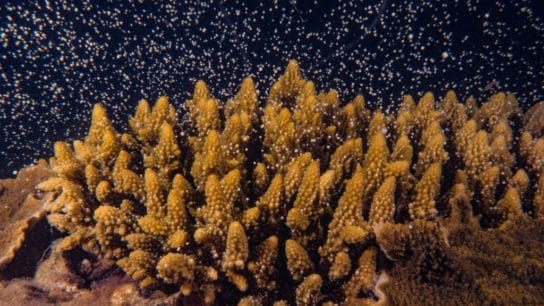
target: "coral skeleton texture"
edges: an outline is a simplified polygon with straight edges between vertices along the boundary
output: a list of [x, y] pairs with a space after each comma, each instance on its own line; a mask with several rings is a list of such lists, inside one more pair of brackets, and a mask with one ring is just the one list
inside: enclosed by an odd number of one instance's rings
[[[418, 101], [407, 95], [395, 114], [369, 110], [362, 95], [342, 104], [335, 90], [318, 92], [313, 82], [304, 79], [294, 59], [270, 89], [264, 106], [260, 106], [254, 80], [246, 77], [236, 95], [224, 104], [213, 97], [203, 80], [197, 82], [182, 119], [167, 97], [160, 97], [153, 106], [141, 100], [124, 133], [114, 128], [103, 105], [95, 104], [88, 136], [71, 144], [57, 141], [49, 165], [56, 175], [39, 185], [39, 189], [56, 194], [46, 205], [48, 222], [65, 235], [53, 251], [63, 253], [79, 249], [100, 259], [112, 260], [143, 289], [179, 291], [185, 298], [210, 304], [269, 305], [335, 305], [339, 304], [408, 303], [405, 298], [389, 296], [387, 280], [404, 271], [399, 265], [409, 265], [409, 280], [423, 285], [427, 294], [437, 294], [432, 283], [462, 282], [481, 298], [458, 296], [456, 301], [478, 302], [495, 301], [500, 282], [484, 281], [482, 274], [460, 275], [462, 261], [451, 254], [454, 243], [468, 226], [475, 236], [488, 237], [492, 231], [506, 232], [522, 219], [529, 223], [544, 217], [544, 142], [542, 126], [532, 121], [523, 122], [523, 114], [512, 94], [499, 92], [478, 107], [475, 102], [460, 103], [452, 90], [439, 100], [429, 91]], [[534, 286], [544, 285], [544, 262], [533, 255], [530, 269], [510, 271]], [[487, 259], [463, 251], [457, 242], [455, 250], [473, 265]], [[390, 290], [395, 294], [418, 294], [406, 281]], [[515, 294], [523, 295], [524, 286], [519, 285]], [[435, 299], [419, 302], [433, 304]]]

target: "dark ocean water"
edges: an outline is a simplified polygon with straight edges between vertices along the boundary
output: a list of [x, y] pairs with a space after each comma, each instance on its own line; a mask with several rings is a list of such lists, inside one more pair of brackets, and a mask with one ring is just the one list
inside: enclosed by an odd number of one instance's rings
[[87, 130], [92, 103], [101, 102], [106, 106], [118, 130], [126, 128], [125, 122], [140, 98], [154, 100], [160, 95], [168, 95], [180, 111], [185, 100], [190, 97], [194, 83], [199, 79], [205, 80], [215, 96], [224, 101], [235, 93], [242, 79], [248, 75], [253, 76], [263, 101], [269, 87], [291, 58], [298, 59], [305, 78], [314, 80], [319, 90], [337, 88], [343, 102], [362, 92], [372, 107], [390, 110], [408, 93], [418, 96], [430, 89], [440, 98], [449, 89], [455, 89], [461, 99], [474, 95], [480, 103], [498, 89], [514, 92], [525, 108], [544, 99], [544, 1], [418, 1], [292, 1], [165, 1], [154, 3], [147, 1], [69, 1], [67, 5], [53, 1], [3, 1], [0, 7], [0, 177], [12, 176], [16, 169], [52, 154], [52, 143], [57, 140], [81, 138]]

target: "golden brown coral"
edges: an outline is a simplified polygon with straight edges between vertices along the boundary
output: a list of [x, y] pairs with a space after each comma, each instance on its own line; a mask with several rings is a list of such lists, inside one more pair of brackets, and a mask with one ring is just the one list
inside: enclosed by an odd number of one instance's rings
[[368, 150], [365, 155], [362, 166], [363, 176], [363, 203], [367, 202], [370, 197], [378, 188], [384, 176], [390, 152], [386, 141], [385, 136], [382, 132], [378, 132], [371, 137]]
[[395, 201], [394, 197], [396, 184], [396, 180], [394, 176], [389, 176], [381, 185], [374, 195], [371, 206], [369, 218], [369, 222], [371, 225], [375, 223], [388, 222], [393, 222], [393, 215], [395, 207]]
[[257, 247], [255, 253], [255, 260], [249, 262], [247, 266], [249, 271], [252, 272], [253, 278], [254, 278], [258, 288], [263, 288], [269, 290], [276, 288], [276, 282], [274, 277], [277, 272], [275, 265], [278, 254], [278, 240], [277, 236], [270, 236], [260, 244]]
[[423, 131], [422, 135], [421, 140], [423, 144], [423, 149], [419, 152], [418, 156], [418, 160], [415, 166], [415, 176], [420, 177], [427, 168], [433, 163], [437, 162], [443, 165], [447, 162], [448, 158], [448, 154], [445, 150], [446, 140], [445, 136], [442, 131], [437, 121], [427, 127], [427, 129]]
[[535, 217], [541, 218], [544, 217], [544, 169], [543, 172], [540, 174], [539, 179], [536, 185], [536, 189], [533, 201], [534, 213]]
[[280, 210], [282, 206], [283, 184], [283, 179], [281, 175], [277, 174], [272, 180], [267, 191], [260, 198], [256, 203], [256, 207], [260, 209], [263, 213], [263, 220], [266, 220], [269, 224], [274, 225], [279, 221], [280, 217]]
[[268, 98], [269, 103], [277, 103], [281, 105], [288, 105], [293, 102], [296, 97], [300, 92], [303, 89], [304, 83], [298, 64], [295, 60], [290, 60], [284, 73], [272, 86], [269, 93]]
[[248, 246], [247, 238], [243, 227], [240, 223], [235, 221], [229, 225], [226, 243], [226, 250], [224, 254], [222, 265], [230, 281], [241, 291], [246, 291], [248, 286], [246, 278], [237, 272], [239, 270], [244, 270], [249, 251]]
[[413, 202], [409, 206], [410, 215], [411, 219], [426, 219], [433, 218], [437, 213], [435, 201], [439, 191], [442, 169], [440, 163], [433, 163], [425, 172], [420, 180], [415, 187], [415, 197]]
[[346, 297], [350, 298], [357, 297], [360, 291], [366, 291], [372, 289], [372, 283], [374, 279], [376, 264], [377, 251], [375, 247], [370, 247], [364, 251], [359, 258], [358, 263], [357, 269], [353, 274], [350, 280], [344, 284], [344, 290]]
[[351, 260], [347, 252], [340, 252], [336, 254], [336, 255], [332, 265], [331, 266], [328, 275], [330, 280], [336, 280], [345, 276], [350, 272], [351, 268]]
[[220, 144], [220, 140], [219, 133], [215, 130], [211, 130], [206, 136], [202, 151], [196, 153], [193, 164], [191, 168], [191, 174], [195, 180], [196, 185], [199, 189], [203, 189], [207, 178], [210, 174], [222, 175], [225, 171], [225, 158], [223, 150]]
[[329, 164], [329, 169], [332, 170], [335, 177], [335, 185], [342, 181], [345, 177], [351, 175], [354, 168], [354, 166], [363, 161], [363, 157], [362, 138], [356, 138], [354, 139], [349, 139], [339, 146], [336, 149], [331, 157]]
[[524, 129], [529, 132], [535, 137], [541, 137], [544, 133], [544, 102], [537, 103], [527, 110], [523, 116], [523, 121]]
[[301, 284], [297, 287], [296, 292], [296, 301], [297, 305], [316, 305], [320, 299], [320, 292], [323, 282], [321, 276], [318, 274], [311, 274], [305, 278]]
[[307, 253], [303, 246], [294, 240], [290, 239], [285, 242], [285, 253], [287, 261], [287, 266], [293, 280], [297, 281], [301, 280], [304, 276], [313, 270], [314, 266]]
[[195, 259], [190, 256], [184, 254], [176, 253], [169, 253], [158, 261], [157, 268], [158, 276], [162, 279], [167, 283], [178, 284], [187, 281], [191, 281], [194, 276], [195, 263]]
[[158, 282], [153, 276], [152, 272], [156, 265], [156, 261], [151, 253], [141, 250], [136, 250], [130, 253], [129, 257], [121, 258], [117, 263], [123, 270], [135, 280], [140, 282], [140, 286], [144, 288], [152, 286]]
[[369, 226], [361, 214], [363, 202], [363, 198], [364, 177], [362, 168], [358, 167], [353, 176], [346, 185], [345, 190], [334, 213], [332, 221], [328, 225], [327, 239], [325, 243], [319, 250], [320, 255], [332, 262], [337, 252], [348, 249], [346, 244], [360, 243], [364, 242], [368, 237], [370, 230]]
[[129, 120], [129, 125], [133, 133], [138, 139], [146, 144], [155, 141], [158, 137], [162, 124], [166, 122], [171, 125], [175, 124], [176, 118], [175, 110], [169, 102], [168, 98], [164, 97], [160, 97], [151, 109], [148, 102], [145, 100], [141, 100], [137, 106], [135, 116]]
[[342, 118], [344, 126], [342, 128], [345, 134], [343, 139], [353, 139], [358, 137], [362, 134], [367, 123], [370, 119], [370, 111], [366, 108], [365, 104], [365, 100], [363, 96], [357, 95], [351, 102], [345, 105], [342, 109]]
[[310, 224], [315, 222], [322, 213], [317, 205], [318, 203], [320, 172], [320, 166], [318, 161], [312, 161], [307, 168], [299, 188], [293, 207], [289, 211], [287, 215], [286, 224], [291, 230], [295, 238], [298, 239], [302, 232], [306, 230]]
[[292, 119], [292, 114], [288, 108], [283, 108], [276, 110], [274, 106], [267, 106], [264, 111], [263, 121], [265, 133], [264, 145], [270, 152], [264, 155], [265, 160], [272, 169], [276, 169], [284, 167], [296, 154], [299, 148], [298, 138], [296, 133], [295, 124]]
[[430, 92], [426, 92], [420, 100], [415, 108], [414, 113], [414, 121], [415, 125], [418, 129], [420, 131], [424, 130], [427, 126], [433, 122], [436, 122], [439, 118], [440, 114], [435, 110], [435, 102], [434, 95]]
[[[458, 279], [450, 273], [456, 268], [444, 250], [459, 230], [461, 221], [444, 222], [444, 216], [460, 215], [457, 206], [463, 206], [466, 226], [477, 231], [479, 226], [506, 229], [528, 215], [543, 217], [544, 139], [526, 119], [522, 133], [512, 128], [520, 110], [511, 94], [499, 92], [480, 107], [470, 97], [463, 105], [451, 90], [437, 106], [432, 93], [426, 93], [417, 104], [407, 95], [396, 113], [366, 109], [364, 97], [358, 96], [343, 107], [337, 91], [319, 92], [313, 82], [304, 80], [297, 63], [291, 60], [285, 72], [269, 91], [266, 105], [259, 109], [254, 81], [246, 77], [237, 94], [224, 105], [214, 98], [204, 82], [199, 80], [187, 105], [186, 121], [177, 122], [175, 110], [166, 97], [159, 98], [153, 107], [142, 99], [129, 123], [129, 131], [118, 133], [112, 126], [103, 105], [95, 105], [88, 136], [72, 145], [58, 141], [50, 165], [56, 175], [39, 186], [41, 190], [53, 193], [47, 205], [49, 224], [67, 235], [55, 247], [55, 252], [88, 252], [100, 259], [110, 258], [144, 288], [178, 288], [185, 298], [203, 303], [241, 303], [356, 304], [368, 304], [375, 297], [382, 297], [385, 279], [396, 279], [397, 275], [384, 276], [383, 267], [399, 271], [398, 263], [414, 260], [417, 270], [412, 281], [420, 285], [426, 281]], [[287, 273], [293, 275], [285, 283], [278, 280]], [[469, 210], [477, 214], [478, 219], [466, 217]]]
[[248, 115], [252, 123], [256, 123], [258, 119], [257, 115], [258, 107], [258, 98], [253, 79], [247, 76], [242, 82], [240, 89], [234, 98], [230, 100], [226, 103], [224, 112], [226, 119], [237, 113], [240, 114], [243, 112]]
[[232, 187], [226, 190], [223, 189], [223, 185], [216, 175], [209, 175], [206, 185], [206, 206], [202, 207], [197, 213], [198, 217], [202, 220], [203, 226], [198, 228], [194, 233], [194, 237], [197, 242], [202, 243], [209, 241], [215, 241], [217, 238], [222, 243], [226, 237], [228, 227], [233, 217], [233, 204], [229, 195], [228, 191], [236, 191], [237, 187], [230, 184], [236, 184], [239, 179], [239, 173], [236, 169], [234, 173], [238, 172], [238, 176], [230, 176], [227, 181]]

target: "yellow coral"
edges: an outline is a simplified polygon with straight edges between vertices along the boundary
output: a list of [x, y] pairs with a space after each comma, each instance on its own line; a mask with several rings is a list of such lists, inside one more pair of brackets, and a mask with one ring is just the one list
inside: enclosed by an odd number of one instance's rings
[[322, 286], [323, 280], [319, 274], [311, 274], [305, 278], [301, 284], [297, 287], [296, 292], [296, 302], [298, 306], [307, 305], [316, 305], [320, 298], [320, 291]]
[[107, 202], [110, 197], [111, 197], [113, 189], [112, 190], [111, 184], [107, 181], [100, 181], [97, 186], [95, 190], [95, 195], [98, 201], [101, 202]]
[[[498, 92], [479, 108], [472, 97], [462, 104], [450, 90], [436, 107], [432, 93], [426, 93], [417, 104], [411, 96], [405, 97], [396, 113], [381, 110], [369, 111], [362, 96], [357, 96], [343, 107], [337, 91], [319, 92], [313, 82], [304, 80], [297, 63], [291, 60], [285, 72], [269, 91], [266, 105], [259, 109], [257, 92], [252, 78], [245, 78], [238, 93], [224, 105], [214, 99], [204, 81], [198, 81], [187, 104], [186, 120], [177, 123], [175, 110], [166, 97], [160, 97], [152, 108], [146, 100], [140, 101], [126, 131], [120, 134], [113, 128], [103, 106], [95, 104], [88, 134], [84, 140], [75, 140], [73, 146], [57, 141], [50, 165], [56, 176], [39, 185], [40, 190], [53, 193], [46, 205], [49, 224], [67, 235], [55, 246], [55, 253], [79, 248], [99, 258], [110, 258], [143, 288], [169, 284], [177, 287], [189, 302], [232, 304], [227, 288], [235, 287], [248, 293], [239, 303], [268, 304], [272, 302], [327, 305], [367, 303], [381, 294], [375, 271], [383, 268], [378, 251], [394, 262], [428, 250], [414, 249], [410, 241], [432, 231], [433, 243], [446, 245], [452, 237], [436, 236], [447, 214], [463, 219], [463, 226], [511, 228], [525, 213], [541, 219], [544, 214], [544, 140], [537, 124], [524, 117], [522, 129], [513, 129], [511, 120], [520, 110], [512, 94]], [[447, 274], [450, 269], [432, 257], [430, 262], [418, 263], [434, 277], [437, 270]], [[278, 282], [287, 271], [299, 287], [292, 291]], [[445, 175], [456, 174], [451, 179], [441, 180], [442, 168]], [[362, 251], [358, 263], [351, 261]]]
[[500, 135], [493, 139], [490, 148], [493, 153], [490, 157], [490, 162], [500, 167], [501, 170], [507, 178], [511, 176], [511, 169], [515, 162], [515, 158], [509, 151], [507, 143], [504, 135]]
[[488, 135], [486, 131], [480, 130], [466, 143], [466, 146], [463, 151], [463, 159], [466, 167], [467, 175], [470, 177], [475, 177], [487, 169], [490, 165], [490, 160], [491, 150], [488, 144]]
[[315, 96], [311, 95], [297, 103], [293, 116], [293, 122], [295, 123], [295, 127], [298, 132], [297, 135], [297, 141], [302, 151], [317, 152], [320, 148], [321, 140], [325, 133], [321, 114], [317, 104], [317, 100]]
[[[441, 163], [439, 164], [444, 165], [448, 159], [448, 154], [445, 149], [446, 141], [445, 136], [442, 131], [439, 125], [433, 128], [432, 123], [423, 133], [422, 138], [424, 145], [423, 150], [419, 152], [418, 156], [418, 160], [415, 167], [415, 175], [418, 177], [432, 164], [436, 162]], [[432, 134], [427, 136], [426, 133]]]
[[314, 269], [313, 263], [310, 259], [306, 250], [297, 241], [290, 239], [285, 242], [285, 254], [287, 261], [287, 267], [294, 281], [299, 281], [306, 275]]
[[464, 152], [465, 149], [469, 143], [478, 131], [478, 126], [476, 122], [477, 121], [470, 119], [472, 120], [467, 121], [463, 126], [456, 134], [454, 143], [456, 148], [456, 151], [460, 153]]
[[270, 179], [269, 174], [264, 163], [257, 163], [257, 164], [253, 170], [252, 177], [252, 182], [253, 188], [255, 193], [260, 195], [261, 194], [265, 191], [268, 185]]
[[493, 126], [502, 119], [506, 119], [514, 113], [519, 111], [517, 104], [514, 97], [503, 92], [499, 92], [490, 97], [490, 99], [479, 108], [479, 118], [483, 124], [488, 124], [489, 126]]
[[409, 138], [405, 135], [399, 137], [395, 144], [391, 158], [392, 161], [398, 161], [403, 160], [408, 162], [411, 163], [413, 155], [413, 147], [411, 146]]
[[283, 185], [283, 180], [281, 175], [277, 174], [272, 180], [266, 193], [260, 197], [256, 204], [256, 205], [263, 213], [263, 219], [272, 225], [274, 225], [279, 221], [280, 217], [280, 211], [282, 203]]
[[484, 206], [488, 208], [494, 205], [496, 188], [500, 178], [500, 168], [496, 166], [487, 168], [484, 172], [479, 175], [480, 191], [482, 202]]
[[371, 139], [368, 150], [365, 155], [364, 160], [362, 165], [363, 169], [364, 182], [363, 193], [363, 201], [366, 202], [370, 195], [373, 194], [378, 187], [382, 180], [384, 175], [390, 152], [386, 142], [385, 135], [378, 131]]
[[544, 168], [539, 177], [536, 187], [535, 195], [533, 201], [534, 213], [536, 217], [540, 218], [544, 217]]
[[238, 168], [243, 171], [246, 160], [245, 154], [248, 147], [251, 128], [251, 123], [250, 118], [246, 112], [242, 112], [240, 113], [235, 113], [226, 120], [225, 127], [221, 135], [221, 145], [229, 168]]
[[153, 259], [153, 255], [151, 253], [141, 250], [136, 250], [131, 252], [129, 256], [121, 259], [117, 261], [117, 264], [129, 275], [135, 280], [140, 282], [140, 285], [143, 289], [157, 284], [157, 280], [153, 277], [151, 272], [155, 267], [157, 261]]
[[276, 286], [276, 281], [273, 279], [276, 273], [275, 262], [277, 261], [278, 251], [278, 240], [277, 236], [270, 236], [256, 247], [256, 259], [248, 263], [247, 267], [252, 274], [258, 288], [264, 288], [268, 290], [273, 290]]
[[264, 157], [270, 167], [274, 169], [283, 168], [294, 156], [298, 150], [299, 146], [295, 125], [292, 119], [292, 115], [288, 108], [283, 108], [279, 109], [273, 105], [267, 105], [264, 111], [263, 122], [265, 134], [264, 146], [268, 149], [269, 153], [264, 154]]
[[165, 121], [161, 126], [159, 134], [158, 144], [152, 148], [150, 154], [144, 157], [145, 166], [148, 168], [152, 168], [157, 170], [162, 179], [167, 181], [169, 179], [169, 175], [179, 167], [179, 163], [178, 159], [181, 154], [172, 126]]
[[178, 284], [184, 281], [191, 281], [194, 277], [195, 259], [190, 256], [184, 254], [176, 253], [168, 253], [159, 260], [157, 264], [157, 268], [158, 276], [162, 279], [167, 283]]
[[302, 90], [305, 82], [302, 78], [300, 70], [298, 64], [295, 60], [290, 60], [284, 73], [272, 86], [269, 93], [268, 98], [269, 103], [277, 103], [283, 105], [287, 105], [291, 103], [290, 99], [294, 99]]
[[291, 200], [294, 195], [295, 195], [304, 176], [304, 172], [306, 168], [312, 160], [312, 155], [309, 153], [305, 153], [300, 155], [289, 163], [285, 172], [284, 181], [285, 197], [286, 195], [287, 200]]
[[124, 194], [132, 195], [141, 200], [145, 198], [145, 183], [144, 179], [134, 172], [130, 170], [126, 169], [122, 169], [118, 174], [114, 174], [114, 185], [115, 191]]
[[346, 140], [344, 143], [337, 147], [332, 156], [329, 163], [329, 169], [334, 170], [335, 180], [335, 185], [339, 183], [345, 176], [350, 174], [353, 167], [358, 163], [362, 162], [363, 156], [362, 139], [360, 138]]
[[355, 271], [349, 281], [345, 283], [343, 287], [346, 297], [357, 297], [360, 291], [365, 291], [371, 288], [375, 273], [377, 252], [376, 248], [371, 247], [363, 251], [363, 252], [359, 258], [357, 267]]
[[167, 217], [166, 222], [171, 232], [178, 230], [182, 230], [188, 225], [189, 219], [186, 210], [186, 208], [182, 191], [174, 187], [169, 193], [167, 199]]
[[162, 125], [165, 121], [171, 125], [176, 121], [176, 116], [175, 111], [172, 105], [170, 105], [168, 98], [163, 96], [159, 98], [151, 110], [147, 100], [141, 100], [138, 105], [134, 116], [129, 121], [129, 125], [132, 131], [140, 141], [146, 144], [155, 141], [158, 137]]
[[154, 218], [163, 218], [166, 214], [165, 196], [164, 192], [163, 187], [160, 183], [158, 175], [151, 169], [147, 168], [145, 172], [144, 181], [145, 179], [146, 202], [145, 202], [147, 210], [147, 216]]
[[232, 203], [227, 201], [218, 177], [215, 175], [210, 175], [207, 180], [205, 189], [206, 201], [206, 205], [200, 209], [198, 215], [203, 222], [203, 226], [198, 228], [194, 234], [195, 241], [202, 243], [213, 238], [219, 238], [222, 242], [226, 237], [227, 229], [232, 219]]
[[370, 111], [366, 108], [365, 103], [365, 98], [361, 95], [357, 95], [351, 102], [345, 105], [342, 109], [342, 117], [343, 123], [344, 139], [353, 139], [359, 137], [363, 132], [365, 126], [370, 119]]
[[225, 164], [224, 155], [220, 143], [219, 133], [215, 130], [211, 130], [207, 135], [202, 151], [196, 153], [194, 161], [191, 170], [191, 174], [195, 180], [196, 185], [199, 189], [203, 189], [207, 177], [212, 174], [221, 175], [225, 172]]
[[529, 186], [529, 177], [527, 173], [523, 169], [519, 169], [511, 179], [510, 184], [510, 186], [514, 187], [517, 191], [519, 195], [524, 195], [527, 190]]
[[92, 147], [97, 147], [101, 144], [103, 140], [104, 134], [108, 133], [113, 133], [114, 131], [113, 127], [108, 117], [107, 112], [103, 105], [97, 103], [93, 107], [91, 118], [91, 123], [87, 137], [85, 139], [85, 144]]
[[439, 113], [435, 109], [435, 102], [434, 95], [430, 92], [426, 92], [420, 100], [415, 108], [414, 113], [414, 123], [417, 128], [422, 131], [430, 124], [437, 121], [439, 117]]
[[294, 232], [306, 230], [307, 226], [320, 214], [319, 210], [316, 206], [319, 193], [320, 166], [318, 161], [312, 161], [307, 168], [298, 191], [293, 207], [288, 213], [286, 223]]
[[386, 132], [387, 127], [386, 118], [384, 114], [380, 111], [379, 110], [375, 112], [374, 113], [369, 125], [367, 133], [367, 141], [370, 143], [373, 136], [377, 133], [385, 134]]
[[230, 100], [225, 106], [224, 113], [226, 118], [228, 118], [235, 114], [240, 114], [243, 112], [247, 114], [251, 122], [255, 124], [258, 119], [257, 115], [258, 107], [258, 98], [253, 79], [250, 77], [246, 77], [242, 82], [240, 89], [234, 98]]
[[521, 215], [522, 212], [521, 201], [519, 194], [516, 188], [512, 187], [508, 187], [502, 199], [498, 202], [497, 206], [502, 210], [503, 218], [506, 219], [512, 219], [517, 216]]
[[337, 253], [333, 262], [330, 268], [328, 275], [330, 280], [336, 280], [343, 277], [347, 275], [351, 269], [351, 261], [349, 255], [345, 252], [340, 252], [338, 253]]
[[437, 213], [435, 202], [435, 198], [437, 197], [439, 191], [442, 169], [440, 163], [433, 163], [425, 172], [420, 180], [415, 187], [415, 198], [413, 202], [409, 204], [409, 211], [411, 219], [426, 219], [433, 218]]
[[243, 226], [238, 222], [233, 222], [229, 225], [226, 244], [226, 250], [223, 259], [222, 267], [230, 281], [241, 291], [246, 291], [248, 286], [247, 279], [236, 271], [244, 270], [249, 251], [247, 238]]
[[394, 197], [396, 184], [396, 180], [394, 176], [389, 176], [381, 185], [374, 195], [371, 206], [369, 218], [369, 222], [371, 225], [375, 223], [386, 222], [392, 222], [395, 205], [395, 201]]
[[59, 142], [55, 142], [54, 147], [55, 157], [50, 160], [51, 168], [60, 176], [73, 179], [77, 179], [81, 176], [83, 167], [81, 163], [75, 158], [74, 154], [71, 149], [67, 143], [58, 141]]
[[332, 262], [337, 252], [348, 249], [345, 243], [364, 242], [368, 237], [369, 232], [368, 225], [361, 214], [363, 203], [363, 189], [365, 180], [361, 167], [358, 167], [353, 176], [347, 183], [343, 194], [338, 203], [338, 205], [334, 212], [333, 219], [329, 224], [326, 242], [319, 250], [320, 255]]

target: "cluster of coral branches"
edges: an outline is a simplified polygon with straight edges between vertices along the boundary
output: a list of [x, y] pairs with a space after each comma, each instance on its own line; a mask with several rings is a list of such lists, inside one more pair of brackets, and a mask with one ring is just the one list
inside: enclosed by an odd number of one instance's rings
[[344, 302], [362, 304], [379, 298], [379, 258], [394, 261], [404, 254], [394, 234], [396, 224], [414, 224], [415, 228], [432, 227], [438, 219], [451, 213], [451, 203], [463, 198], [484, 228], [498, 228], [522, 215], [538, 218], [544, 216], [544, 140], [541, 126], [523, 130], [522, 114], [513, 94], [497, 93], [479, 107], [472, 98], [461, 104], [452, 90], [438, 101], [428, 92], [417, 103], [407, 95], [395, 114], [368, 110], [363, 96], [356, 96], [350, 103], [341, 103], [335, 91], [317, 92], [314, 83], [303, 79], [296, 62], [291, 60], [283, 74], [271, 87], [264, 107], [260, 107], [253, 79], [245, 79], [235, 97], [223, 104], [212, 96], [204, 82], [198, 81], [182, 121], [166, 97], [162, 97], [152, 106], [145, 100], [140, 101], [125, 133], [118, 132], [112, 125], [103, 106], [95, 104], [88, 136], [71, 144], [57, 141], [50, 166], [57, 175], [38, 186], [43, 190], [56, 192], [58, 196], [48, 203], [48, 223], [67, 235], [54, 247], [59, 253], [79, 248], [99, 258], [111, 259], [143, 288], [174, 288], [189, 298], [197, 297], [205, 303], [224, 301], [246, 305], [295, 303], [301, 305]]

